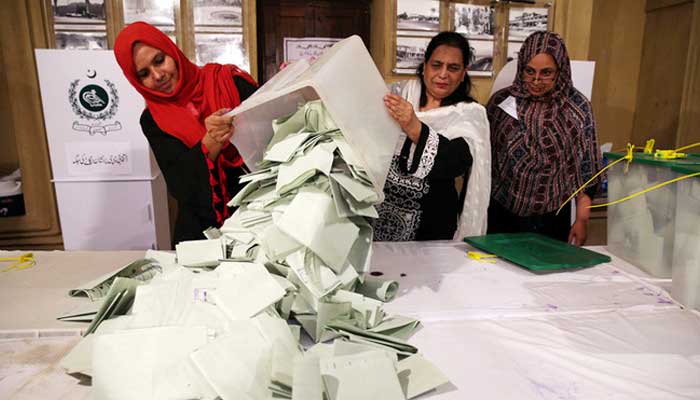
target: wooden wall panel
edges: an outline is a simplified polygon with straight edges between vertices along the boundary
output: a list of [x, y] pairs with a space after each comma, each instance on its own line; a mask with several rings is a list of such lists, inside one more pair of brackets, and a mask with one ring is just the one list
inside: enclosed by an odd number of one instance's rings
[[8, 92], [7, 81], [5, 70], [6, 63], [3, 56], [2, 45], [2, 41], [0, 41], [0, 115], [2, 115], [2, 123], [0, 123], [0, 140], [2, 140], [0, 147], [0, 176], [4, 176], [10, 173], [19, 167], [19, 162], [14, 130], [12, 129], [13, 121], [11, 102], [9, 96], [3, 95]]
[[[5, 79], [4, 90], [0, 95], [9, 99], [9, 107], [0, 118], [14, 134], [19, 164], [22, 170], [26, 215], [18, 217], [0, 218], [0, 248], [11, 248], [23, 244], [41, 243], [48, 246], [60, 247], [62, 242], [54, 191], [51, 181], [48, 148], [44, 126], [39, 87], [34, 58], [34, 48], [46, 47], [48, 43], [44, 19], [46, 15], [45, 4], [42, 0], [19, 0], [6, 3], [0, 16], [0, 47], [2, 54], [4, 74], [0, 77]], [[4, 137], [0, 137], [0, 143], [4, 143]]]
[[[700, 1], [696, 0], [693, 9], [693, 26], [691, 32], [686, 66], [685, 79], [680, 112], [679, 125], [676, 146], [679, 147], [690, 144], [700, 142]], [[700, 147], [696, 147], [689, 151], [696, 152], [700, 152]]]
[[588, 55], [590, 46], [591, 28], [593, 13], [594, 0], [556, 0], [555, 4], [554, 31], [560, 34], [565, 42], [571, 59], [576, 60], [589, 60]]
[[656, 138], [657, 148], [674, 148], [676, 141], [687, 61], [687, 54], [693, 14], [693, 3], [687, 2], [655, 9], [647, 13], [636, 112], [631, 140], [639, 145], [649, 138]]
[[596, 67], [592, 101], [600, 143], [612, 142], [614, 149], [623, 148], [631, 139], [636, 106], [645, 18], [644, 2], [637, 0], [620, 0], [612, 2], [608, 0], [596, 0], [593, 15], [590, 42], [589, 59], [596, 61]]

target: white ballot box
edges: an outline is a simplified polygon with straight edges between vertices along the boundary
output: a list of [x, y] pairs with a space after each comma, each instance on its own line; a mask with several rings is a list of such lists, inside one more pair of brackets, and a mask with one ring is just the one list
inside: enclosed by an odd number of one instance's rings
[[235, 116], [235, 134], [232, 139], [248, 166], [255, 170], [255, 164], [262, 159], [263, 153], [273, 134], [272, 120], [291, 114], [308, 101], [320, 99], [323, 103], [356, 155], [361, 159], [359, 163], [366, 171], [379, 198], [383, 199], [383, 188], [398, 137], [401, 131], [399, 126], [389, 115], [384, 106], [383, 97], [388, 91], [384, 82], [366, 48], [358, 36], [352, 36], [337, 43], [311, 64], [304, 60], [294, 63], [277, 74], [254, 94], [230, 113]]
[[152, 248], [167, 249], [171, 247], [167, 206], [167, 193], [164, 181], [140, 127], [139, 120], [145, 105], [143, 99], [131, 86], [123, 75], [111, 51], [87, 50], [58, 50], [36, 49], [36, 54], [44, 117], [65, 250], [130, 250]]
[[[656, 277], [671, 278], [674, 261], [674, 242], [676, 238], [677, 214], [677, 201], [678, 183], [673, 183], [656, 189], [621, 203], [608, 206], [607, 218], [608, 234], [608, 248], [610, 252], [628, 261]], [[681, 176], [674, 168], [678, 166], [700, 164], [700, 159], [693, 158], [669, 160], [659, 159], [650, 154], [635, 153], [626, 173], [626, 162], [619, 163], [608, 170], [608, 200], [614, 201]], [[620, 153], [605, 153], [611, 162], [625, 156]]]
[[[677, 201], [674, 248], [672, 279], [672, 296], [687, 307], [700, 310], [700, 176], [695, 176], [677, 182]], [[700, 173], [700, 166], [677, 166], [672, 169], [682, 175]]]

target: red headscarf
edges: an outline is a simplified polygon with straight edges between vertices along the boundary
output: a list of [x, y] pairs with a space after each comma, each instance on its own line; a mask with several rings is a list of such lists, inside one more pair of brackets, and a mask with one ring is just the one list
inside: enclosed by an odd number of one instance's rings
[[[221, 108], [234, 108], [240, 104], [240, 97], [232, 76], [239, 76], [257, 86], [254, 80], [251, 76], [234, 65], [208, 64], [201, 68], [189, 61], [182, 51], [163, 33], [153, 26], [143, 22], [136, 22], [129, 25], [120, 32], [116, 40], [114, 50], [115, 56], [125, 76], [132, 85], [145, 99], [147, 106], [159, 128], [171, 135], [176, 137], [191, 148], [203, 138], [205, 131], [204, 119], [212, 113]], [[133, 59], [133, 46], [138, 41], [158, 49], [174, 59], [178, 69], [180, 79], [171, 93], [164, 93], [146, 88], [139, 80]]]

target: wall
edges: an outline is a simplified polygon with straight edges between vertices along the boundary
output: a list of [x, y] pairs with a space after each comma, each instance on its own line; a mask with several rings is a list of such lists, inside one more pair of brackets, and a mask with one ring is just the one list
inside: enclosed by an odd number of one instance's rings
[[[694, 6], [692, 20], [692, 29], [690, 35], [690, 42], [688, 47], [686, 68], [685, 73], [685, 80], [680, 111], [678, 133], [675, 145], [679, 147], [700, 142], [700, 1], [696, 0]], [[696, 147], [691, 150], [694, 152], [700, 152], [700, 147]]]
[[[557, 0], [553, 10], [554, 16], [554, 30], [562, 35], [573, 58], [584, 60], [588, 58], [592, 12], [594, 0]], [[397, 75], [392, 72], [393, 61], [394, 57], [396, 0], [373, 0], [371, 11], [371, 52], [374, 60], [380, 72], [388, 83], [389, 82], [411, 78], [405, 75]], [[494, 78], [488, 77], [472, 77], [474, 97], [482, 104], [487, 103]], [[442, 9], [447, 10], [447, 2], [442, 2]]]
[[[11, 128], [12, 124], [11, 103], [9, 96], [0, 95], [0, 115], [3, 121], [0, 125], [0, 176], [4, 176], [10, 173], [19, 166], [16, 143], [14, 132]], [[7, 79], [5, 75], [5, 63], [2, 48], [2, 42], [0, 42], [0, 93], [7, 93], [8, 89], [7, 84]]]
[[596, 67], [592, 100], [592, 104], [595, 115], [600, 143], [612, 142], [614, 150], [623, 148], [631, 140], [636, 106], [645, 20], [645, 3], [639, 0], [595, 0], [590, 35], [589, 59], [596, 61]]
[[632, 137], [634, 144], [643, 144], [646, 139], [655, 137], [658, 148], [675, 148], [676, 138], [678, 131], [681, 105], [684, 89], [694, 5], [693, 0], [648, 0], [646, 8], [646, 20], [637, 105]]
[[40, 96], [33, 49], [47, 47], [49, 37], [45, 27], [47, 3], [40, 0], [15, 0], [4, 4], [3, 11], [0, 15], [0, 47], [3, 70], [0, 76], [0, 98], [4, 98], [0, 103], [0, 120], [5, 126], [0, 132], [0, 143], [11, 143], [14, 135], [16, 157], [22, 170], [23, 189], [25, 201], [26, 215], [15, 217], [0, 218], [0, 248], [30, 248], [35, 249], [60, 248], [62, 244], [54, 191], [50, 180], [51, 176], [48, 149], [43, 121]]

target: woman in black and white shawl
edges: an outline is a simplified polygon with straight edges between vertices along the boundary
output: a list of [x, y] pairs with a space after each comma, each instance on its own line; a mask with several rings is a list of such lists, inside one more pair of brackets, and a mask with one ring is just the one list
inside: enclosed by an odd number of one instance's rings
[[[404, 133], [398, 141], [384, 190], [385, 200], [378, 208], [379, 218], [374, 221], [374, 239], [381, 241], [398, 241], [452, 239], [485, 234], [490, 190], [491, 153], [489, 138], [489, 125], [485, 109], [470, 96], [471, 83], [466, 69], [472, 56], [468, 41], [462, 36], [452, 32], [442, 32], [433, 38], [426, 49], [425, 60], [418, 69], [418, 79], [392, 85], [392, 92], [384, 98], [388, 112], [400, 125]], [[455, 180], [461, 176], [464, 180], [461, 193], [457, 192]]]

